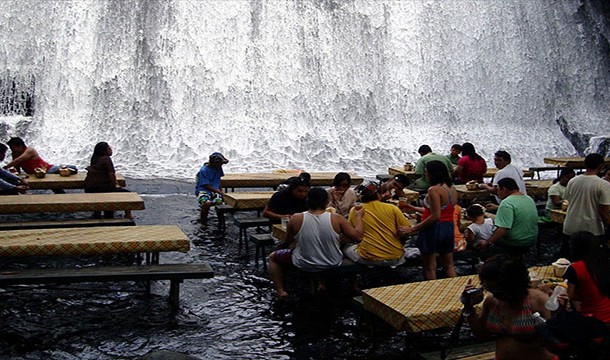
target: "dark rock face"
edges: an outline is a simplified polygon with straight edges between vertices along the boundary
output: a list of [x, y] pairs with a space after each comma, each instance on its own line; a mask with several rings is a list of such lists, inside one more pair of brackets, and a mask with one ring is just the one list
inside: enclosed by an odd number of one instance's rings
[[610, 134], [606, 135], [598, 135], [587, 133], [581, 133], [571, 128], [566, 119], [561, 115], [556, 121], [565, 137], [570, 141], [580, 156], [585, 156], [590, 153], [600, 153], [606, 157], [610, 157]]

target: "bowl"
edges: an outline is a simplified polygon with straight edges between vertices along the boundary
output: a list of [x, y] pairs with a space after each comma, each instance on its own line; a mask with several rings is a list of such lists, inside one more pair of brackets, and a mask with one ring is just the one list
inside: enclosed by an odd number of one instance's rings
[[466, 187], [468, 191], [471, 191], [478, 190], [478, 184], [476, 183], [470, 183], [466, 184]]

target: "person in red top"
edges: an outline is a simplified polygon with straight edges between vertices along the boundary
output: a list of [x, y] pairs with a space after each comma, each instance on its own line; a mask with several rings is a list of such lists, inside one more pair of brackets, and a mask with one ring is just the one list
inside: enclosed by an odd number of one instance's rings
[[583, 313], [592, 315], [606, 324], [610, 324], [610, 270], [605, 249], [604, 241], [593, 235], [592, 233], [582, 231], [576, 233], [571, 236], [570, 241], [572, 253], [572, 260], [575, 260], [566, 271], [563, 277], [568, 280], [568, 297], [575, 310]]
[[408, 235], [414, 232], [419, 232], [416, 244], [422, 256], [425, 280], [431, 280], [436, 279], [436, 255], [439, 254], [442, 265], [447, 277], [456, 277], [453, 259], [454, 243], [454, 205], [457, 201], [457, 193], [447, 171], [445, 164], [439, 161], [431, 161], [426, 164], [424, 175], [431, 185], [428, 189], [423, 208], [408, 206], [419, 212], [423, 212], [421, 222], [414, 226], [399, 226], [399, 232], [401, 236]]
[[[27, 146], [21, 138], [17, 137], [12, 137], [7, 143], [11, 150], [12, 154], [12, 161], [5, 165], [3, 169], [16, 168], [19, 172], [21, 169], [28, 174], [34, 174], [36, 169], [39, 168], [43, 169], [46, 173], [53, 174], [59, 173], [60, 166], [51, 165], [41, 158], [35, 149]], [[76, 166], [72, 165], [66, 165], [66, 167], [70, 168], [74, 174], [77, 172]]]
[[475, 181], [479, 183], [483, 183], [483, 176], [487, 170], [487, 166], [485, 160], [478, 154], [476, 152], [473, 144], [467, 142], [462, 145], [462, 156], [458, 162], [456, 167], [452, 173], [453, 178], [454, 176], [456, 184], [463, 184], [469, 181]]

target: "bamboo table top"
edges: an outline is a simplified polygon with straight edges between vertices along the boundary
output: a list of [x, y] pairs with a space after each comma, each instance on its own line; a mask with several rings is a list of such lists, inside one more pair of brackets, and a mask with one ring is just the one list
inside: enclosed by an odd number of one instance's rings
[[[550, 157], [542, 159], [545, 164], [550, 164], [569, 168], [584, 169], [585, 167], [584, 161], [584, 157]], [[610, 165], [610, 158], [605, 158], [605, 165]]]
[[68, 212], [91, 211], [99, 211], [142, 210], [145, 208], [143, 199], [135, 192], [124, 192], [120, 193], [81, 193], [59, 194], [42, 194], [8, 195], [0, 197], [0, 214], [32, 213], [39, 212]]
[[267, 204], [268, 201], [275, 192], [273, 191], [266, 191], [264, 192], [237, 192], [225, 193], [223, 199], [226, 204], [231, 206], [235, 209], [243, 210], [264, 208]]
[[[86, 173], [79, 173], [65, 177], [58, 174], [48, 174], [43, 178], [37, 178], [33, 175], [28, 175], [27, 182], [30, 189], [49, 189], [53, 190], [66, 189], [84, 189], [84, 180], [86, 176]], [[124, 187], [126, 183], [124, 176], [120, 174], [116, 174], [117, 182], [118, 180], [120, 186]]]
[[189, 238], [175, 225], [151, 225], [149, 226], [122, 226], [52, 229], [8, 230], [0, 232], [0, 256], [68, 256], [134, 253], [174, 251], [187, 252], [190, 247]]
[[[281, 183], [290, 177], [299, 175], [301, 171], [276, 171], [278, 172], [258, 173], [238, 173], [226, 174], [221, 179], [221, 187], [226, 188], [257, 187], [276, 187]], [[336, 172], [311, 172], [311, 186], [331, 186], [333, 182]], [[363, 183], [363, 178], [353, 173], [349, 173], [352, 180], [352, 185], [357, 185]]]

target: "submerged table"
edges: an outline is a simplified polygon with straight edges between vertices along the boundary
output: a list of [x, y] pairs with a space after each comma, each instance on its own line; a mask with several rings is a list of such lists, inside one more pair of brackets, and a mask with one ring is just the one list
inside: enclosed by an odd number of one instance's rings
[[[30, 189], [37, 189], [35, 190], [44, 189], [56, 190], [73, 189], [83, 189], [86, 173], [79, 173], [74, 175], [66, 176], [65, 177], [58, 174], [48, 174], [43, 178], [37, 178], [33, 175], [28, 175], [27, 181]], [[117, 182], [118, 180], [120, 186], [124, 187], [126, 183], [124, 176], [120, 174], [116, 174]]]
[[[294, 176], [298, 176], [300, 172], [296, 171], [292, 172], [281, 172], [258, 173], [237, 173], [227, 174], [221, 178], [221, 186], [226, 189], [231, 188], [258, 187], [276, 187], [287, 179]], [[310, 172], [312, 186], [331, 186], [333, 182], [336, 172]], [[364, 178], [353, 173], [349, 173], [351, 177], [351, 184], [356, 185], [361, 184]]]
[[115, 254], [124, 253], [154, 253], [170, 251], [187, 252], [191, 246], [187, 236], [176, 226], [172, 225], [126, 226], [57, 229], [10, 230], [0, 231], [0, 256], [69, 256]]
[[265, 207], [268, 201], [275, 192], [273, 191], [267, 191], [263, 192], [236, 192], [226, 193], [223, 197], [224, 202], [228, 205], [232, 206], [236, 210], [249, 210], [260, 209]]
[[95, 211], [144, 210], [144, 200], [136, 192], [125, 192], [123, 193], [81, 193], [59, 194], [42, 194], [8, 195], [0, 197], [0, 214], [34, 213], [37, 212], [70, 212]]

